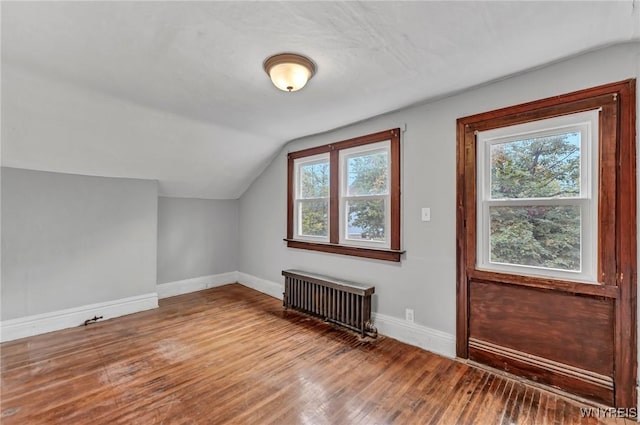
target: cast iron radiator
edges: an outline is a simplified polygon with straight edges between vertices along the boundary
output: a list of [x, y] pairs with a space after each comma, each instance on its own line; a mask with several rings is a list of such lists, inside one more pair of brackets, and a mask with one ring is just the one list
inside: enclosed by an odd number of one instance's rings
[[281, 272], [285, 278], [285, 291], [283, 295], [283, 305], [285, 309], [291, 308], [343, 326], [361, 333], [362, 338], [366, 335], [377, 337], [377, 331], [371, 322], [371, 295], [376, 291], [374, 286], [352, 282], [312, 273], [296, 270], [286, 270]]

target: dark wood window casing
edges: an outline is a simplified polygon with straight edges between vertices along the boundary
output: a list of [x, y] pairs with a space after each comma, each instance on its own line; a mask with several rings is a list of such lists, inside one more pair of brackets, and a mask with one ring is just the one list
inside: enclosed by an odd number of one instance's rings
[[[457, 119], [457, 356], [478, 361], [618, 407], [636, 407], [637, 348], [636, 321], [637, 286], [636, 189], [636, 113], [635, 80], [626, 80], [541, 100]], [[597, 278], [592, 283], [481, 270], [477, 266], [476, 250], [477, 132], [515, 125], [590, 110], [599, 110], [598, 187]]]
[[[287, 236], [285, 240], [288, 247], [368, 258], [389, 261], [399, 262], [404, 251], [401, 250], [400, 191], [400, 129], [396, 128], [364, 136], [294, 152], [288, 154]], [[390, 180], [389, 184], [390, 194], [390, 248], [382, 249], [353, 245], [339, 244], [339, 204], [340, 200], [339, 161], [339, 154], [340, 150], [371, 144], [390, 140]], [[294, 232], [295, 166], [293, 162], [297, 159], [316, 155], [329, 152], [330, 161], [329, 214], [329, 243], [294, 239]]]

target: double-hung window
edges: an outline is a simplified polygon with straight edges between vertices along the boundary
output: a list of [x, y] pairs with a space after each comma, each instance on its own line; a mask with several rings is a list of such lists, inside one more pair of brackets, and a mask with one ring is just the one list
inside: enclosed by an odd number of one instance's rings
[[477, 267], [481, 269], [586, 281], [596, 281], [597, 258], [598, 168], [598, 111], [587, 111], [478, 133], [477, 220]]
[[399, 128], [296, 152], [289, 153], [288, 192], [288, 214], [287, 241], [289, 247], [299, 248], [393, 261], [399, 261], [401, 253], [400, 246], [400, 147]]
[[389, 230], [390, 226], [390, 192], [389, 187], [390, 175], [390, 141], [385, 141], [339, 151], [340, 165], [340, 218], [340, 243], [383, 248], [390, 248]]
[[302, 240], [329, 242], [329, 153], [299, 159], [295, 161], [295, 238]]

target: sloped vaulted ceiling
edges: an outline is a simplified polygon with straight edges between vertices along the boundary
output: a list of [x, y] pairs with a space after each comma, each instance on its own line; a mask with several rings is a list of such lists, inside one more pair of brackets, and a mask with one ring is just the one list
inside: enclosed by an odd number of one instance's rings
[[[564, 1], [530, 2], [113, 2], [2, 2], [2, 165], [92, 175], [158, 179], [162, 195], [209, 198], [238, 198], [286, 141], [327, 130], [482, 83], [601, 46], [638, 39], [640, 33], [639, 4], [631, 0], [595, 2]], [[266, 56], [284, 51], [301, 52], [316, 61], [319, 71], [303, 91], [284, 94], [272, 86], [261, 66]]]

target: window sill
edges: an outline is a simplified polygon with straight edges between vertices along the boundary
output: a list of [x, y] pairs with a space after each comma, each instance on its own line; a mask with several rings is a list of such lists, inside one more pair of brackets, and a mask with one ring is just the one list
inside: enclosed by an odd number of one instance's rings
[[400, 262], [401, 256], [406, 251], [402, 250], [380, 249], [355, 246], [351, 246], [328, 243], [313, 242], [290, 239], [284, 239], [288, 247], [339, 254], [395, 262]]

